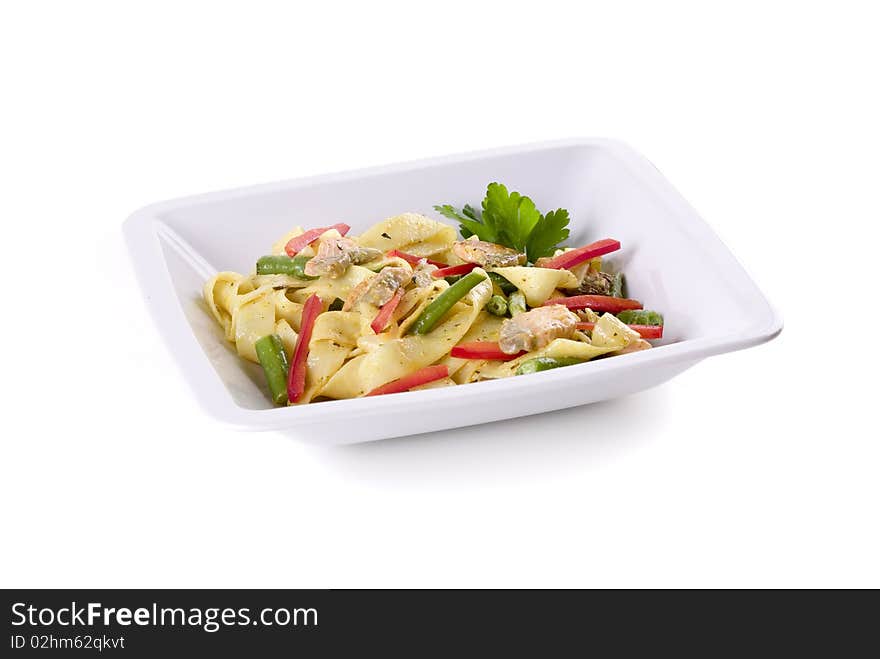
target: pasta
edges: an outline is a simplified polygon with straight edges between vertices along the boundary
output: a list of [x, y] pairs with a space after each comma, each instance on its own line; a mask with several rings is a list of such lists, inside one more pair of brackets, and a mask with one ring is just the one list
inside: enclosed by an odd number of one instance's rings
[[307, 230], [297, 226], [273, 244], [252, 273], [219, 272], [205, 283], [204, 296], [207, 307], [240, 357], [263, 365], [273, 401], [292, 404], [455, 386], [523, 374], [651, 347], [644, 339], [662, 335], [662, 317], [649, 311], [648, 321], [624, 322], [623, 310], [640, 310], [642, 304], [619, 295], [582, 295], [585, 286], [610, 281], [592, 245], [576, 250], [558, 249], [537, 264], [509, 265], [528, 262], [526, 254], [506, 244], [459, 238], [454, 227], [417, 213], [405, 213], [382, 220], [359, 236], [351, 236], [346, 224]]
[[417, 213], [405, 213], [386, 219], [364, 232], [360, 238], [360, 243], [364, 246], [378, 249], [382, 251], [398, 250], [422, 257], [429, 257], [449, 250], [456, 239], [456, 233], [453, 227], [437, 222]]

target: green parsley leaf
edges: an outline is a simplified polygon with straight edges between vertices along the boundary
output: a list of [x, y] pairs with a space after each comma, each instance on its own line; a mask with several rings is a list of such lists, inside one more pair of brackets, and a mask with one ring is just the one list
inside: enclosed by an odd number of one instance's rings
[[481, 220], [478, 210], [477, 212], [473, 207], [468, 204], [465, 204], [462, 209], [462, 213], [468, 217], [475, 220]]
[[[477, 211], [471, 206], [469, 204], [465, 204], [462, 209], [462, 214], [476, 221], [482, 222], [479, 211]], [[474, 234], [464, 226], [460, 226], [460, 231], [463, 238], [467, 238]]]
[[496, 232], [502, 244], [524, 253], [528, 238], [540, 218], [540, 213], [530, 198], [522, 196], [517, 192], [509, 193], [506, 187], [502, 184], [496, 182], [488, 185], [487, 192], [482, 204], [483, 211], [482, 216], [484, 224], [497, 226]]
[[509, 192], [503, 184], [495, 182], [488, 184], [486, 195], [482, 202], [482, 212], [466, 204], [460, 211], [448, 204], [433, 206], [439, 213], [459, 223], [461, 235], [465, 238], [475, 236], [481, 240], [502, 245], [527, 254], [529, 260], [533, 262], [538, 258], [551, 255], [559, 244], [568, 237], [568, 213], [564, 208], [553, 211], [544, 216], [537, 209], [531, 199], [516, 192]]
[[559, 244], [567, 239], [570, 233], [567, 227], [569, 223], [569, 215], [567, 209], [557, 209], [542, 216], [530, 234], [526, 248], [527, 257], [530, 262], [535, 262], [538, 258], [551, 256]]
[[472, 235], [476, 235], [482, 240], [490, 242], [497, 242], [497, 236], [493, 231], [483, 225], [481, 221], [466, 216], [448, 204], [443, 205], [435, 205], [434, 209], [441, 214], [460, 223], [460, 231], [463, 237], [466, 238]]
[[442, 215], [450, 219], [457, 221], [463, 221], [469, 219], [451, 205], [449, 204], [442, 205], [434, 205], [433, 208]]

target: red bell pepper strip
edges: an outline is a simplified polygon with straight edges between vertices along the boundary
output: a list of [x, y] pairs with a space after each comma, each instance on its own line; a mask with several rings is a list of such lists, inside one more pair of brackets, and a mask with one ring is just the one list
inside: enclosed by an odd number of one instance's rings
[[588, 308], [598, 312], [609, 312], [615, 314], [628, 309], [643, 309], [642, 303], [633, 299], [621, 298], [599, 295], [578, 295], [569, 297], [552, 299], [546, 301], [543, 306], [547, 306], [557, 304], [563, 305], [570, 309], [581, 309]]
[[371, 329], [377, 334], [383, 331], [387, 325], [393, 313], [400, 302], [404, 294], [404, 289], [399, 287], [391, 299], [382, 306], [371, 324]]
[[366, 396], [383, 395], [403, 392], [418, 386], [444, 378], [448, 376], [448, 367], [445, 365], [433, 365], [421, 369], [413, 373], [376, 388], [366, 394]]
[[460, 265], [450, 266], [433, 271], [431, 275], [435, 278], [444, 278], [450, 276], [464, 275], [469, 273], [479, 265], [471, 263], [466, 263]]
[[305, 389], [306, 374], [309, 345], [316, 319], [322, 310], [322, 301], [316, 294], [312, 294], [306, 301], [303, 307], [300, 329], [290, 367], [287, 389], [289, 402], [297, 402]]
[[505, 361], [510, 361], [526, 353], [524, 351], [515, 354], [508, 354], [503, 352], [497, 342], [483, 341], [475, 341], [456, 345], [451, 350], [451, 356], [455, 358]]
[[[389, 257], [398, 257], [406, 261], [412, 266], [416, 266], [423, 257], [421, 257], [403, 252], [399, 250], [390, 250], [385, 255]], [[444, 268], [448, 267], [448, 264], [426, 258], [427, 263], [435, 266], [439, 268]]]
[[[626, 325], [630, 328], [638, 332], [641, 338], [650, 339], [660, 339], [663, 335], [663, 325]], [[583, 330], [592, 331], [596, 323], [584, 322], [576, 323], [576, 329]]]
[[339, 223], [328, 227], [317, 228], [311, 229], [293, 238], [286, 244], [285, 249], [286, 253], [291, 257], [295, 256], [308, 245], [318, 239], [322, 234], [331, 229], [335, 229], [343, 236], [347, 234], [351, 227], [343, 223]]
[[568, 269], [586, 261], [618, 250], [621, 246], [619, 241], [612, 239], [603, 239], [588, 245], [572, 250], [567, 251], [557, 256], [541, 262], [539, 267], [555, 269]]

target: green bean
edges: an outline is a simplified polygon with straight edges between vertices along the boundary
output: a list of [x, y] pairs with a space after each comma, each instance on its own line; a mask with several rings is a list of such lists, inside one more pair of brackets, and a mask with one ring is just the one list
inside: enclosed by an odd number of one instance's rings
[[280, 337], [274, 333], [262, 337], [255, 342], [255, 348], [257, 356], [266, 376], [273, 402], [277, 405], [286, 405], [288, 401], [287, 384], [289, 366]]
[[527, 310], [526, 302], [524, 294], [518, 290], [510, 295], [508, 302], [508, 308], [512, 317]]
[[533, 373], [576, 364], [583, 363], [585, 360], [574, 358], [564, 358], [538, 357], [523, 362], [516, 370], [515, 374], [520, 375]]
[[508, 309], [508, 304], [506, 299], [500, 295], [493, 295], [486, 305], [485, 310], [496, 316], [506, 316]]
[[297, 256], [293, 258], [283, 255], [271, 255], [262, 257], [257, 261], [256, 270], [257, 275], [278, 274], [284, 274], [305, 280], [312, 280], [317, 278], [305, 274], [304, 268], [310, 257], [306, 256]]
[[652, 326], [663, 325], [663, 315], [655, 311], [645, 310], [624, 310], [617, 314], [618, 319], [625, 324], [636, 325], [647, 325]]
[[625, 280], [622, 272], [618, 272], [613, 275], [610, 294], [612, 297], [625, 298]]
[[485, 280], [483, 275], [473, 272], [468, 274], [444, 291], [424, 309], [410, 329], [414, 333], [423, 335], [429, 333], [438, 323], [447, 312], [473, 288]]
[[452, 275], [444, 278], [446, 282], [450, 284], [450, 286], [462, 279], [463, 275]]
[[517, 287], [504, 277], [498, 273], [494, 272], [489, 272], [488, 274], [493, 283], [498, 286], [505, 295], [509, 295], [517, 290]]

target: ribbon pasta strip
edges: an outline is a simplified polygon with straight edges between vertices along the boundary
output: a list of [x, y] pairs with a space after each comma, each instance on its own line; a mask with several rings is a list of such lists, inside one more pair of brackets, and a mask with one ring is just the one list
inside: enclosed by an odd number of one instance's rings
[[[216, 273], [204, 285], [203, 296], [209, 312], [241, 358], [267, 367], [271, 357], [275, 373], [292, 371], [295, 353], [302, 356], [295, 366], [300, 374], [305, 363], [305, 392], [298, 398], [297, 405], [325, 399], [357, 398], [413, 374], [405, 382], [423, 382], [413, 389], [439, 388], [516, 375], [519, 366], [538, 357], [582, 361], [603, 355], [632, 351], [648, 345], [629, 327], [608, 312], [600, 317], [588, 308], [579, 310], [577, 318], [592, 324], [589, 335], [582, 330], [539, 344], [543, 346], [508, 361], [485, 359], [484, 356], [496, 354], [502, 342], [503, 328], [514, 322], [513, 292], [518, 293], [516, 315], [525, 311], [522, 300], [533, 310], [578, 288], [591, 261], [571, 269], [529, 266], [471, 268], [470, 280], [456, 285], [460, 278], [435, 276], [435, 266], [418, 259], [428, 259], [455, 267], [465, 264], [455, 228], [417, 213], [405, 213], [381, 221], [358, 236], [341, 234], [330, 222], [305, 232], [298, 225], [271, 246], [266, 256], [260, 259], [259, 275], [256, 267], [249, 275], [227, 271]], [[460, 352], [452, 358], [450, 351], [459, 344], [495, 346], [496, 353], [474, 353], [473, 359]], [[314, 326], [303, 329], [303, 305], [314, 295], [321, 300], [321, 312], [305, 321]], [[259, 355], [255, 343], [267, 335], [276, 335], [274, 351], [268, 356], [265, 341]], [[297, 349], [301, 336], [312, 330], [307, 352]], [[419, 379], [419, 372], [428, 370], [434, 377]]]

